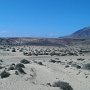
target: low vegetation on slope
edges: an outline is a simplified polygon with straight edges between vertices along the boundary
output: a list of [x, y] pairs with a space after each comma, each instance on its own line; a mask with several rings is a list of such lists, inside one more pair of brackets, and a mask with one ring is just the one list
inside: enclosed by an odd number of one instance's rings
[[58, 82], [54, 82], [53, 87], [58, 87], [63, 90], [73, 90], [73, 89], [69, 84], [69, 83], [61, 81], [56, 81]]

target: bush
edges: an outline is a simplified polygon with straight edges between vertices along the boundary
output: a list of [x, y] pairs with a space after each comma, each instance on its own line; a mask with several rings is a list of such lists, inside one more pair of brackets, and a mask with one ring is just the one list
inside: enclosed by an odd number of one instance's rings
[[80, 58], [76, 59], [80, 61], [82, 61], [86, 59]]
[[6, 51], [10, 51], [8, 48]]
[[85, 64], [83, 68], [87, 70], [90, 70], [90, 63], [86, 63], [88, 64]]
[[16, 64], [15, 69], [17, 70], [22, 74], [26, 74], [24, 70], [21, 68], [25, 68], [25, 66], [23, 64], [19, 63], [20, 64]]
[[26, 73], [20, 66], [17, 70], [22, 74], [26, 74]]
[[67, 68], [70, 66], [68, 65], [64, 66]]
[[56, 63], [55, 62], [57, 61], [52, 59], [48, 62]]
[[19, 52], [23, 52], [23, 48], [22, 47], [19, 51]]
[[78, 64], [76, 68], [78, 69], [81, 69], [81, 66], [79, 65]]
[[59, 87], [60, 89], [67, 90], [73, 90], [73, 88], [68, 84], [70, 83], [59, 81], [57, 83], [56, 81], [53, 85], [53, 87]]
[[5, 78], [10, 76], [10, 73], [5, 71], [4, 70], [1, 74], [1, 78]]
[[70, 66], [77, 68], [77, 69], [81, 69], [81, 66], [76, 64], [77, 63], [73, 64]]
[[0, 69], [2, 69], [4, 67], [0, 65]]
[[3, 62], [3, 60], [0, 60], [0, 62]]
[[18, 71], [15, 71], [15, 74], [18, 75], [19, 75]]
[[25, 66], [23, 64], [19, 63], [17, 65], [16, 63], [15, 69], [17, 69], [21, 67], [21, 68], [25, 68]]
[[14, 48], [13, 47], [12, 52], [16, 52], [16, 49]]
[[26, 64], [30, 63], [31, 62], [25, 59], [24, 59], [20, 61], [21, 63]]
[[42, 62], [38, 62], [39, 65], [43, 65]]
[[14, 70], [16, 68], [12, 65], [9, 65], [11, 66], [7, 69], [10, 70]]

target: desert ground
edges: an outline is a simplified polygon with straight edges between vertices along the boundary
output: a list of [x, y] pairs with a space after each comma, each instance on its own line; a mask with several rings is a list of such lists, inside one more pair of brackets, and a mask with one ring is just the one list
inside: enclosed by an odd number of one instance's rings
[[0, 90], [90, 90], [90, 52], [84, 48], [78, 47], [68, 47], [48, 46], [0, 46]]

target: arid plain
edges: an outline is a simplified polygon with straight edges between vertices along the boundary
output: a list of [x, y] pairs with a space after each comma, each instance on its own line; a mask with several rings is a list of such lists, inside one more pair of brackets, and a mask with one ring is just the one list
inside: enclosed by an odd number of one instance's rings
[[0, 90], [90, 90], [90, 55], [89, 50], [85, 49], [86, 48], [77, 47], [73, 46], [73, 47], [68, 46], [64, 47], [60, 46], [0, 46]]

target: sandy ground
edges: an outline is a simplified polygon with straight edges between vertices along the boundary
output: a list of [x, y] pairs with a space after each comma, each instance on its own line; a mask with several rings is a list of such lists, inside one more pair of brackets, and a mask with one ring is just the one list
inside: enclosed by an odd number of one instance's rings
[[[62, 81], [69, 83], [73, 89], [74, 90], [90, 90], [90, 70], [79, 69], [73, 66], [65, 67], [71, 61], [73, 61], [73, 63], [77, 63], [81, 65], [87, 63], [87, 62], [90, 63], [90, 55], [88, 54], [83, 55], [85, 56], [53, 56], [47, 55], [31, 56], [27, 56], [23, 55], [23, 53], [18, 51], [16, 52], [6, 51], [0, 50], [0, 60], [2, 60], [4, 61], [0, 63], [4, 66], [6, 67], [2, 69], [0, 69], [0, 73], [6, 68], [10, 65], [13, 63], [18, 64], [23, 58], [31, 62], [28, 64], [24, 64], [25, 66], [24, 70], [26, 73], [27, 74], [22, 74], [16, 75], [14, 70], [7, 71], [10, 73], [10, 76], [6, 78], [3, 78], [3, 80], [0, 76], [0, 90], [63, 90], [58, 87], [52, 87], [52, 84], [57, 81], [59, 80]], [[57, 62], [53, 63], [48, 61], [53, 60], [59, 61], [62, 63], [58, 63]], [[76, 60], [79, 58], [83, 58], [85, 59], [84, 61]], [[35, 62], [42, 62], [43, 65], [39, 65], [38, 63]], [[47, 84], [50, 83], [50, 85]], [[47, 47], [50, 48], [52, 47]], [[33, 48], [35, 48], [34, 46]], [[54, 48], [56, 48], [55, 46]]]

